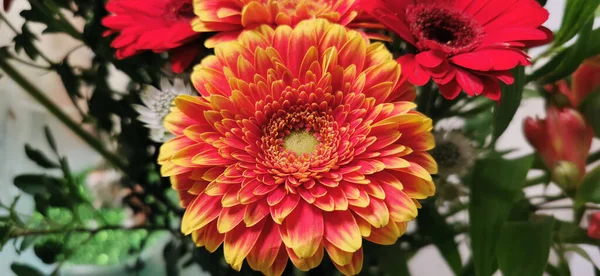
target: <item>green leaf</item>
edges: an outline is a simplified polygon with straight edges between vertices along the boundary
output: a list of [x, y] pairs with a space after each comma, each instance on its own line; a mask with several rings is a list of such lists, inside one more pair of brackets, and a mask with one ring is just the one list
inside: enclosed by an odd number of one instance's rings
[[520, 276], [524, 275], [533, 276], [542, 276], [544, 272], [548, 259], [552, 242], [552, 233], [554, 221], [553, 217], [544, 217], [537, 220], [522, 222], [507, 222], [504, 226], [500, 234], [496, 251], [498, 258], [498, 265], [504, 276]]
[[[561, 79], [571, 74], [584, 59], [594, 56], [600, 53], [600, 28], [594, 30], [589, 33], [588, 38], [584, 40], [580, 43], [579, 41], [567, 48], [559, 52], [547, 63], [527, 77], [526, 84], [530, 81], [539, 79], [546, 76], [549, 78], [544, 80], [545, 84], [555, 79]], [[585, 29], [581, 31], [583, 35], [589, 29]], [[558, 67], [562, 67], [561, 72], [556, 71]], [[575, 58], [574, 60], [570, 60], [569, 58]], [[562, 70], [565, 68], [569, 70]]]
[[58, 150], [57, 148], [56, 141], [50, 130], [48, 126], [44, 126], [44, 133], [47, 141], [52, 150], [56, 153], [54, 154], [58, 154]]
[[594, 13], [600, 4], [600, 0], [567, 0], [567, 1], [560, 29], [556, 33], [554, 37], [553, 45], [559, 46], [567, 42], [583, 29], [585, 24], [589, 23], [591, 21], [593, 22]]
[[44, 274], [35, 268], [26, 264], [14, 263], [12, 264], [11, 265], [11, 270], [18, 276], [44, 276]]
[[581, 206], [587, 202], [593, 203], [600, 204], [600, 166], [598, 166], [586, 174], [582, 181], [582, 183], [576, 194], [576, 205]]
[[584, 98], [579, 107], [580, 110], [583, 114], [586, 119], [586, 121], [590, 124], [594, 131], [596, 137], [600, 137], [600, 116], [597, 115], [600, 114], [600, 87]]
[[55, 162], [46, 157], [45, 154], [38, 150], [33, 148], [28, 144], [26, 144], [25, 147], [25, 151], [28, 158], [36, 163], [37, 165], [47, 169], [55, 168], [59, 168], [61, 166]]
[[[364, 263], [374, 263], [381, 271], [381, 273], [375, 275], [388, 276], [406, 276], [410, 275], [408, 268], [408, 261], [409, 257], [406, 251], [400, 247], [400, 240], [396, 244], [383, 246], [366, 241], [364, 241], [363, 244], [365, 260]], [[365, 267], [363, 267], [363, 272], [359, 275], [370, 275], [365, 271]]]
[[40, 194], [45, 194], [51, 192], [55, 192], [60, 186], [62, 184], [60, 180], [55, 178], [44, 175], [28, 174], [23, 174], [25, 175], [20, 175], [14, 178], [14, 185], [21, 190], [26, 193], [31, 195]]
[[23, 49], [26, 54], [30, 59], [35, 60], [39, 54], [37, 48], [34, 46], [33, 41], [38, 39], [27, 27], [24, 23], [21, 33], [17, 35], [13, 38], [15, 52], [19, 54]]
[[24, 236], [22, 240], [18, 249], [19, 252], [22, 252], [26, 250], [33, 245], [38, 238], [38, 236]]
[[73, 99], [77, 97], [82, 97], [79, 89], [80, 87], [80, 81], [78, 77], [74, 73], [72, 69], [69, 65], [67, 60], [65, 58], [61, 64], [57, 66], [56, 70], [60, 77], [69, 96]]
[[513, 85], [508, 85], [502, 84], [502, 96], [497, 106], [494, 111], [493, 132], [493, 141], [497, 140], [504, 132], [514, 116], [521, 102], [525, 81], [524, 66], [519, 66], [511, 71], [515, 79]]
[[58, 257], [62, 254], [64, 249], [64, 245], [62, 242], [55, 240], [47, 240], [43, 242], [35, 244], [34, 248], [34, 252], [38, 258], [47, 264], [51, 264], [56, 262]]
[[13, 230], [13, 225], [11, 221], [0, 221], [0, 250], [1, 252], [3, 247], [10, 238], [10, 236]]
[[495, 254], [497, 241], [500, 231], [509, 214], [516, 199], [523, 186], [528, 171], [533, 161], [532, 155], [515, 160], [493, 159], [485, 159], [477, 162], [469, 182], [471, 190], [470, 196], [469, 215], [471, 224], [469, 230], [476, 276], [489, 276], [496, 270], [497, 266]]
[[593, 261], [590, 255], [583, 249], [579, 246], [575, 245], [567, 245], [563, 247], [566, 252], [570, 251], [576, 253], [590, 262], [593, 263]]
[[596, 44], [593, 40], [595, 35], [600, 35], [599, 33], [592, 32], [593, 21], [589, 21], [581, 30], [578, 38], [574, 45], [573, 45], [566, 50], [564, 57], [561, 57], [562, 61], [554, 68], [550, 74], [543, 79], [543, 83], [552, 83], [565, 78], [573, 73], [586, 58], [590, 57], [590, 53], [597, 52], [599, 49], [590, 48]]
[[463, 270], [457, 243], [455, 242], [454, 238], [456, 234], [453, 228], [447, 224], [444, 217], [440, 215], [435, 206], [429, 203], [424, 203], [417, 217], [418, 232], [431, 238], [432, 242], [438, 249], [454, 273], [458, 274]]

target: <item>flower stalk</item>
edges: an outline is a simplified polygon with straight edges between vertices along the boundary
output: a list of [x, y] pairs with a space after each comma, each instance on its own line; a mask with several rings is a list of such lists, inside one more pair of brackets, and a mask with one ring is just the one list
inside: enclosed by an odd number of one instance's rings
[[104, 146], [102, 142], [83, 129], [79, 124], [74, 121], [46, 96], [10, 64], [8, 63], [6, 59], [0, 59], [0, 68], [27, 92], [31, 96], [43, 106], [54, 116], [72, 131], [87, 144], [97, 152], [110, 163], [115, 167], [127, 173], [128, 166], [127, 162], [120, 157], [111, 152]]

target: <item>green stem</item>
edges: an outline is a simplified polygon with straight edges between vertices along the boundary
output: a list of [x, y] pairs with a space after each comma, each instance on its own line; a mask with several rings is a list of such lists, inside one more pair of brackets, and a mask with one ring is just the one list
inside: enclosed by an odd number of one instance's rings
[[91, 147], [106, 159], [111, 164], [124, 172], [127, 172], [128, 166], [127, 162], [118, 156], [106, 149], [101, 141], [96, 138], [83, 129], [80, 125], [75, 122], [45, 95], [33, 85], [11, 65], [4, 59], [0, 59], [0, 68], [18, 84], [30, 95], [41, 104], [53, 115]]
[[143, 225], [127, 228], [120, 225], [108, 225], [101, 227], [95, 229], [91, 228], [80, 227], [76, 228], [67, 228], [45, 229], [19, 229], [13, 230], [10, 234], [9, 238], [15, 238], [29, 236], [41, 236], [59, 234], [63, 234], [67, 232], [85, 233], [89, 233], [93, 235], [100, 232], [114, 230], [134, 231], [135, 230], [162, 231], [176, 232], [176, 230], [169, 228], [165, 226], [159, 226]]
[[429, 116], [430, 111], [433, 104], [434, 97], [433, 84], [431, 80], [430, 82], [421, 87], [421, 88], [418, 99], [417, 106], [417, 110], [422, 113]]
[[41, 4], [39, 0], [29, 0], [30, 4], [36, 8], [48, 18], [55, 19], [55, 16], [58, 16], [58, 20], [51, 20], [51, 23], [56, 26], [53, 27], [63, 31], [64, 33], [68, 34], [74, 38], [79, 40], [83, 40], [83, 36], [64, 16], [58, 7], [54, 2], [50, 1], [44, 1]]
[[550, 181], [550, 176], [547, 174], [545, 173], [537, 177], [531, 179], [527, 179], [525, 184], [524, 187], [528, 187], [540, 184], [541, 183], [545, 183]]

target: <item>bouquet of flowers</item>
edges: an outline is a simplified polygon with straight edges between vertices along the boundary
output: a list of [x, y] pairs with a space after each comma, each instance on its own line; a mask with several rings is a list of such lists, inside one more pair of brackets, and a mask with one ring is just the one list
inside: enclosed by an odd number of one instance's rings
[[[20, 253], [30, 247], [43, 262], [54, 265], [51, 275], [58, 275], [66, 264], [118, 264], [132, 274], [149, 266], [141, 251], [163, 249], [164, 273], [173, 276], [196, 266], [213, 275], [410, 275], [407, 263], [426, 246], [435, 246], [454, 275], [490, 276], [499, 270], [504, 275], [571, 275], [567, 256], [572, 251], [595, 263], [585, 246], [600, 246], [600, 166], [595, 166], [600, 152], [592, 150], [592, 140], [600, 136], [600, 29], [593, 27], [600, 0], [566, 0], [561, 26], [554, 32], [543, 26], [549, 17], [546, 1], [523, 0], [28, 0], [29, 7], [19, 12], [25, 22], [19, 27], [0, 12], [1, 19], [15, 37], [0, 49], [1, 76], [17, 84], [105, 160], [102, 165], [83, 172], [72, 171], [51, 128], [44, 129], [51, 153], [26, 144], [26, 156], [49, 173], [17, 175], [13, 182], [26, 198], [34, 198], [35, 213], [26, 215], [15, 210], [20, 197], [0, 205], [0, 246], [14, 246]], [[68, 116], [21, 68], [27, 66], [57, 76], [80, 116]], [[48, 57], [36, 41], [47, 36], [59, 36], [74, 40], [92, 53], [87, 66], [75, 66], [69, 51], [61, 58]], [[498, 139], [514, 139], [503, 134], [510, 124], [523, 124], [523, 134], [536, 151], [515, 155], [512, 149], [498, 148]], [[512, 120], [520, 106], [531, 99], [545, 102], [546, 116], [520, 121]], [[10, 267], [17, 276], [47, 274], [30, 264], [16, 262]], [[126, 75], [129, 84], [121, 90], [113, 86], [115, 71]], [[15, 13], [12, 0], [4, 0], [4, 12]], [[158, 232], [167, 244], [162, 248], [152, 241]], [[552, 209], [570, 210], [571, 217], [556, 216]], [[42, 24], [41, 34], [31, 29]], [[534, 59], [529, 54], [541, 47]]]

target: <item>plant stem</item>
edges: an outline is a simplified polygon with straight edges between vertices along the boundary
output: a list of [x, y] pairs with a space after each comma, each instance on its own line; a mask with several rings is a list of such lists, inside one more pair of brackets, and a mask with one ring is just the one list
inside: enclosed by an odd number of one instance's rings
[[74, 228], [40, 229], [19, 229], [11, 232], [9, 237], [13, 238], [29, 236], [38, 236], [59, 234], [67, 232], [89, 233], [93, 235], [100, 232], [114, 230], [119, 230], [132, 231], [137, 230], [160, 231], [166, 231], [175, 232], [176, 230], [169, 228], [165, 226], [156, 226], [144, 225], [127, 228], [120, 225], [109, 225], [101, 227], [95, 229], [82, 227]]
[[540, 184], [540, 183], [544, 183], [548, 181], [550, 181], [550, 176], [545, 173], [537, 177], [531, 179], [527, 179], [525, 184], [524, 187], [528, 187]]
[[428, 116], [429, 116], [430, 111], [433, 104], [434, 97], [433, 84], [431, 80], [430, 82], [421, 87], [421, 89], [418, 98], [417, 106], [417, 110]]
[[0, 68], [27, 92], [31, 96], [41, 104], [53, 115], [77, 135], [86, 143], [101, 155], [114, 166], [124, 172], [127, 172], [128, 166], [127, 162], [104, 147], [103, 143], [82, 128], [79, 124], [74, 121], [66, 114], [54, 103], [22, 75], [11, 65], [4, 59], [0, 59]]

